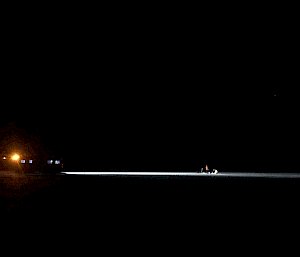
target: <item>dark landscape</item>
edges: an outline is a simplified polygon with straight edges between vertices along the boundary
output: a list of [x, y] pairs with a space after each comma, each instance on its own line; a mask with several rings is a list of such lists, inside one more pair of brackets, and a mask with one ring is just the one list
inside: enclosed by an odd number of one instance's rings
[[[37, 249], [41, 242], [47, 244], [38, 255], [59, 254], [58, 247], [68, 241], [67, 255], [81, 246], [86, 257], [89, 249], [100, 255], [105, 247], [110, 244], [109, 250], [143, 247], [139, 257], [168, 241], [168, 250], [180, 248], [182, 240], [201, 251], [209, 245], [209, 254], [218, 249], [225, 252], [228, 245], [236, 249], [243, 245], [240, 255], [271, 238], [271, 248], [277, 247], [287, 237], [297, 238], [299, 223], [300, 168], [299, 155], [299, 95], [296, 89], [299, 79], [296, 63], [298, 51], [294, 16], [290, 15], [286, 19], [269, 4], [265, 10], [260, 6], [247, 15], [248, 6], [240, 11], [227, 11], [214, 5], [210, 12], [205, 8], [175, 8], [175, 4], [150, 8], [115, 5], [110, 8], [92, 8], [94, 12], [73, 11], [73, 4], [47, 15], [48, 6], [34, 15], [21, 10], [19, 15], [15, 7], [5, 20], [2, 33], [0, 111], [0, 208], [2, 247], [8, 241], [14, 244], [9, 250], [26, 250], [19, 245], [24, 241], [30, 250]], [[166, 172], [164, 175], [144, 175], [149, 172]], [[96, 172], [114, 172], [109, 175], [96, 175]], [[78, 175], [82, 172], [94, 172], [94, 175]], [[127, 177], [121, 172], [137, 172]], [[170, 175], [175, 172], [192, 176]], [[191, 247], [185, 247], [184, 256]], [[228, 241], [227, 247], [220, 244]]]

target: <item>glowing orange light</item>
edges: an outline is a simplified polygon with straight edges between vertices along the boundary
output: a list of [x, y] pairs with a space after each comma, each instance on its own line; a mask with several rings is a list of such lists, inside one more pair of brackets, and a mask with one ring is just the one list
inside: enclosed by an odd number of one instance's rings
[[18, 161], [20, 159], [20, 155], [18, 154], [14, 154], [11, 156], [11, 160], [16, 161]]

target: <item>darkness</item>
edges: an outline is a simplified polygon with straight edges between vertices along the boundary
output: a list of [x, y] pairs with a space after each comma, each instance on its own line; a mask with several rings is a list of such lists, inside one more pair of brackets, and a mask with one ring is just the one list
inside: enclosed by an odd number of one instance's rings
[[[298, 59], [295, 16], [275, 5], [241, 6], [215, 3], [211, 6], [156, 5], [118, 4], [114, 2], [112, 6], [85, 7], [74, 3], [67, 5], [21, 6], [14, 3], [13, 8], [3, 9], [1, 17], [2, 26], [1, 35], [0, 148], [8, 133], [15, 132], [40, 144], [49, 152], [63, 157], [66, 170], [179, 170], [198, 170], [205, 163], [221, 171], [242, 171], [298, 172], [299, 125], [297, 120], [299, 105], [296, 87], [299, 83], [295, 63]], [[261, 245], [269, 250], [283, 247], [285, 254], [291, 250], [299, 224], [297, 202], [300, 188], [298, 179], [252, 178], [234, 178], [218, 176], [176, 177], [75, 176], [60, 174], [20, 174], [0, 172], [0, 207], [2, 246], [9, 245], [9, 253], [18, 250], [34, 252], [72, 252], [97, 253], [116, 250], [142, 253], [147, 252], [163, 253], [159, 247], [170, 255], [170, 251], [199, 252], [221, 250], [223, 254], [230, 249], [231, 253], [243, 250], [254, 251]], [[290, 244], [285, 248], [284, 239]]]
[[4, 56], [2, 74], [3, 89], [1, 95], [2, 115], [1, 126], [13, 121], [19, 127], [39, 136], [47, 148], [63, 156], [68, 167], [111, 168], [174, 169], [197, 168], [205, 162], [226, 169], [260, 165], [274, 167], [285, 167], [286, 162], [293, 163], [294, 158], [290, 142], [296, 146], [298, 142], [296, 119], [295, 92], [291, 89], [295, 69], [292, 65], [292, 48], [287, 46], [294, 43], [293, 35], [280, 22], [271, 24], [262, 15], [260, 21], [254, 22], [240, 15], [230, 18], [225, 14], [213, 16], [183, 13], [179, 15], [174, 12], [157, 12], [155, 16], [146, 11], [129, 13], [119, 9], [105, 15], [96, 14], [76, 17], [61, 12], [55, 19], [42, 12], [34, 19], [28, 18], [25, 23], [10, 18], [7, 23], [2, 50]]

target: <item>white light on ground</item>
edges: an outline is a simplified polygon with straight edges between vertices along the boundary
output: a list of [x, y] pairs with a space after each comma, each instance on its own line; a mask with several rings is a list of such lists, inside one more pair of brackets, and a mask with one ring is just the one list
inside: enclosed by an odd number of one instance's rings
[[214, 173], [208, 174], [210, 173], [187, 172], [62, 172], [62, 174], [73, 175], [106, 176], [176, 176], [189, 177], [187, 176], [202, 177], [210, 176], [213, 177], [230, 177], [253, 178], [275, 178], [273, 179], [280, 178], [296, 178], [300, 179], [300, 173], [262, 173], [252, 172], [254, 173], [248, 172], [222, 172]]
[[205, 176], [209, 175], [204, 173], [190, 172], [63, 172], [61, 173], [72, 175], [102, 175], [125, 176], [203, 176], [207, 175]]

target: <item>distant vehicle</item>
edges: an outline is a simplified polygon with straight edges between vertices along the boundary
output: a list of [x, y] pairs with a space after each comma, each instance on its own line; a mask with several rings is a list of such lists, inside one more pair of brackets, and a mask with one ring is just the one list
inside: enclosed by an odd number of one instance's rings
[[46, 160], [46, 162], [45, 171], [54, 173], [59, 172], [61, 172], [63, 169], [63, 164], [64, 166], [62, 158], [57, 158], [57, 157], [55, 158], [51, 158]]
[[48, 173], [54, 173], [61, 172], [63, 168], [63, 162], [62, 158], [59, 158], [51, 156], [51, 157], [47, 159], [43, 158], [36, 158], [29, 156], [25, 154], [15, 153], [11, 153], [13, 154], [2, 154], [0, 162], [0, 169], [3, 170], [16, 170], [22, 172], [26, 172], [31, 173], [29, 172]]

